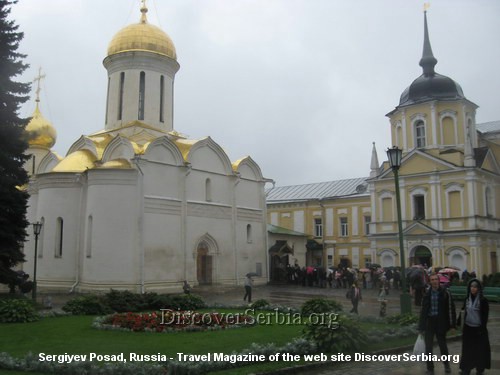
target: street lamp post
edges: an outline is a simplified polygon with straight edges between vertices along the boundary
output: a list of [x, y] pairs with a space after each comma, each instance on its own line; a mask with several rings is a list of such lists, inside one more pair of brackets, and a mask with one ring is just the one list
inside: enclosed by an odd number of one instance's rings
[[405, 256], [403, 239], [403, 235], [401, 211], [401, 201], [399, 183], [399, 169], [401, 165], [402, 154], [402, 150], [395, 146], [387, 149], [387, 153], [390, 165], [394, 174], [397, 210], [398, 228], [400, 253], [401, 267], [402, 294], [400, 296], [400, 306], [401, 314], [407, 314], [411, 313], [411, 298], [407, 291], [406, 280], [406, 273]]
[[37, 281], [36, 277], [37, 267], [37, 261], [38, 255], [37, 256], [38, 239], [40, 232], [41, 234], [42, 225], [44, 225], [40, 222], [32, 223], [33, 227], [33, 231], [35, 236], [35, 241], [34, 260], [34, 264], [33, 281], [32, 298], [35, 302], [36, 301], [37, 289]]

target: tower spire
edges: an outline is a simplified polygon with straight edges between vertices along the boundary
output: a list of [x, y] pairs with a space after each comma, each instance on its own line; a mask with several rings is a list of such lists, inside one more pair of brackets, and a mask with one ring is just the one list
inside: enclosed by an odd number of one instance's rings
[[141, 13], [141, 17], [140, 22], [143, 23], [147, 23], [147, 15], [148, 9], [146, 5], [146, 0], [141, 0], [141, 7], [140, 9]]
[[435, 73], [434, 68], [437, 63], [437, 59], [433, 55], [429, 37], [427, 21], [427, 15], [426, 17], [427, 11], [424, 7], [424, 39], [423, 52], [422, 57], [419, 63], [419, 65], [423, 68], [423, 72], [425, 76], [433, 76]]
[[376, 149], [375, 144], [375, 142], [373, 142], [372, 150], [372, 154], [370, 168], [370, 177], [376, 177], [378, 174], [379, 167], [379, 163]]

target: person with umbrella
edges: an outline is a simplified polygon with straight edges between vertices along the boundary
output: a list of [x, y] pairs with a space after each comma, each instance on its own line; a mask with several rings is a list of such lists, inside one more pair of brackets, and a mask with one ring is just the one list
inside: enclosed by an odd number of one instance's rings
[[252, 276], [255, 276], [255, 273], [248, 273], [247, 272], [246, 277], [244, 284], [245, 291], [244, 300], [245, 301], [246, 301], [248, 297], [248, 303], [251, 303], [252, 301], [252, 293], [253, 281]]

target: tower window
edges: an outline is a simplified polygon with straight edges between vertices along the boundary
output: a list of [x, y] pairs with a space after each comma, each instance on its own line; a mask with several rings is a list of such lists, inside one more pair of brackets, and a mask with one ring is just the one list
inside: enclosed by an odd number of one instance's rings
[[145, 102], [145, 72], [141, 72], [140, 74], [139, 93], [138, 114], [138, 120], [144, 120]]
[[118, 112], [118, 116], [117, 118], [118, 120], [122, 120], [123, 108], [123, 103], [124, 87], [125, 73], [123, 72], [122, 71], [120, 75], [119, 92]]
[[164, 77], [165, 76], [161, 75], [160, 80], [160, 105], [159, 120], [162, 124], [164, 121]]
[[416, 195], [413, 197], [414, 207], [414, 211], [415, 213], [414, 220], [421, 220], [425, 219], [425, 200], [423, 195]]
[[252, 243], [252, 228], [251, 224], [247, 224], [247, 243]]
[[420, 120], [415, 123], [415, 131], [416, 147], [418, 148], [422, 148], [426, 146], [425, 124], [422, 120], [421, 120]]

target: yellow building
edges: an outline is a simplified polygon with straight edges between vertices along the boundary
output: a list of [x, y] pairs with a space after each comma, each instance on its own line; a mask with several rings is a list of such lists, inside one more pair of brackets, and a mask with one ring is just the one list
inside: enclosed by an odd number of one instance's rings
[[[474, 270], [479, 276], [499, 271], [498, 256], [500, 245], [500, 121], [476, 125], [475, 117], [478, 106], [466, 98], [459, 84], [450, 78], [435, 72], [436, 59], [433, 54], [428, 33], [426, 16], [424, 16], [424, 45], [422, 58], [419, 63], [423, 71], [403, 92], [396, 108], [387, 114], [391, 129], [391, 144], [403, 150], [402, 164], [399, 170], [405, 265], [422, 264], [429, 266], [453, 266], [470, 271]], [[398, 231], [394, 175], [387, 161], [379, 165], [374, 145], [369, 178], [335, 181], [327, 183], [275, 188], [267, 193], [268, 219], [271, 224], [310, 234], [306, 263], [313, 265], [331, 266], [340, 263], [361, 268], [368, 263], [377, 263], [386, 266], [401, 265]], [[350, 186], [344, 190], [322, 191], [312, 195], [310, 189], [321, 185]]]

